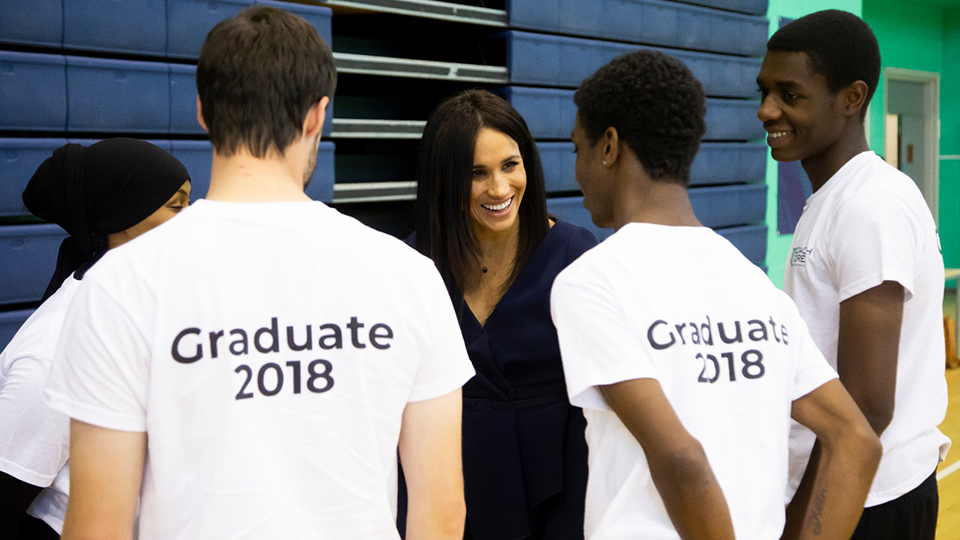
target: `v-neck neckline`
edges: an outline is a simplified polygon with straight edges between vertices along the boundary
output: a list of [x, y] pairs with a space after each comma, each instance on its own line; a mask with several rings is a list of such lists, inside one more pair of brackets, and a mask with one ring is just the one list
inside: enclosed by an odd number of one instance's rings
[[553, 226], [549, 227], [546, 233], [535, 250], [533, 251], [521, 270], [505, 292], [498, 301], [489, 315], [483, 323], [481, 323], [466, 300], [462, 291], [458, 290], [459, 295], [467, 312], [475, 325], [485, 332], [487, 325], [496, 314], [498, 310], [524, 276], [528, 269], [538, 256], [546, 244], [553, 230], [560, 224], [560, 220], [556, 220]]

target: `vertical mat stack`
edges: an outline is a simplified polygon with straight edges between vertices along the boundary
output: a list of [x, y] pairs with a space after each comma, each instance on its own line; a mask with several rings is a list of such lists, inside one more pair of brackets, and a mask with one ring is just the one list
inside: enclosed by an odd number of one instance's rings
[[[54, 269], [58, 248], [65, 234], [59, 227], [33, 219], [22, 203], [21, 193], [35, 170], [55, 149], [69, 142], [88, 145], [108, 137], [125, 136], [145, 139], [167, 150], [180, 159], [191, 173], [193, 200], [204, 196], [209, 185], [211, 148], [196, 118], [196, 60], [207, 33], [216, 23], [253, 4], [268, 4], [293, 11], [311, 22], [330, 43], [331, 12], [327, 7], [259, 0], [0, 0], [0, 348], [4, 347], [37, 304]], [[333, 194], [333, 143], [323, 142], [309, 193], [313, 198], [330, 202]]]
[[409, 0], [325, 0], [334, 10], [335, 55], [340, 73], [333, 134], [338, 146], [334, 202], [342, 210], [398, 235], [409, 233], [415, 189], [416, 143], [431, 108], [457, 90], [481, 86], [505, 97], [524, 115], [538, 143], [546, 175], [549, 210], [563, 219], [591, 228], [601, 240], [613, 232], [593, 227], [574, 178], [574, 157], [569, 139], [576, 111], [571, 97], [582, 79], [616, 56], [640, 48], [653, 48], [683, 60], [703, 83], [708, 96], [707, 134], [693, 167], [691, 198], [699, 219], [731, 240], [752, 261], [762, 266], [766, 255], [765, 146], [756, 140], [765, 135], [756, 115], [756, 78], [767, 38], [766, 0], [521, 0], [440, 2]]

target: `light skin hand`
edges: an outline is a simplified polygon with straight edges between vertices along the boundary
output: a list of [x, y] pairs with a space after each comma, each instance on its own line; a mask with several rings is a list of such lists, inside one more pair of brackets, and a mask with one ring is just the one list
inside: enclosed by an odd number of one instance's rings
[[673, 524], [682, 539], [727, 540], [734, 538], [732, 522], [726, 501], [699, 442], [686, 431], [663, 392], [658, 381], [651, 379], [634, 379], [600, 387], [601, 392], [610, 406], [643, 448], [650, 468], [652, 477]]
[[147, 436], [145, 432], [132, 432], [113, 430], [92, 425], [76, 420], [71, 420], [70, 451], [70, 494], [62, 539], [67, 540], [128, 540], [132, 538], [135, 514], [145, 462]]
[[840, 382], [834, 379], [794, 402], [792, 409], [793, 418], [813, 431], [818, 438], [806, 472], [796, 494], [787, 509], [787, 520], [782, 539], [849, 538], [859, 521], [868, 492], [882, 455], [882, 447], [876, 434]]
[[461, 450], [462, 396], [459, 389], [449, 394], [430, 400], [408, 403], [404, 411], [399, 443], [399, 450], [408, 492], [408, 506], [406, 540], [459, 540], [463, 539], [466, 511], [464, 497]]

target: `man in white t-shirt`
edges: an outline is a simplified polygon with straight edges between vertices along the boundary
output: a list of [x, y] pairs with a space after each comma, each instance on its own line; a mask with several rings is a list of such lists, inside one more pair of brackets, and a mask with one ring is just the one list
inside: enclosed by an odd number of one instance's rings
[[140, 538], [251, 538], [398, 539], [395, 520], [398, 445], [407, 478], [409, 501], [407, 538], [462, 538], [464, 518], [460, 449], [460, 386], [473, 374], [447, 294], [433, 264], [397, 240], [367, 228], [304, 195], [336, 76], [330, 49], [306, 21], [281, 10], [257, 6], [215, 26], [205, 42], [198, 65], [198, 119], [208, 131], [215, 151], [209, 193], [177, 219], [107, 254], [85, 277], [69, 311], [47, 391], [48, 404], [71, 416], [71, 492], [63, 538], [129, 538], [140, 495]]
[[[767, 131], [773, 157], [780, 162], [800, 160], [814, 188], [796, 228], [786, 268], [784, 287], [796, 303], [816, 342], [880, 438], [885, 451], [854, 538], [932, 540], [935, 536], [938, 506], [935, 468], [949, 448], [949, 441], [937, 428], [944, 418], [947, 404], [942, 327], [944, 268], [935, 222], [916, 184], [869, 150], [862, 121], [878, 83], [881, 64], [878, 44], [870, 28], [857, 16], [841, 11], [829, 10], [805, 16], [780, 29], [770, 40], [758, 80], [763, 100], [758, 113]], [[801, 486], [791, 506], [809, 505], [809, 491], [801, 481], [805, 468], [811, 477], [817, 470], [813, 434], [797, 425], [791, 436], [791, 489]]]
[[[582, 407], [588, 423], [589, 471], [584, 533], [588, 540], [637, 539], [776, 539], [815, 534], [838, 539], [852, 532], [881, 454], [879, 441], [814, 344], [794, 304], [726, 240], [697, 221], [687, 193], [690, 167], [704, 131], [705, 101], [701, 85], [680, 61], [650, 50], [620, 56], [586, 79], [573, 97], [579, 111], [572, 137], [577, 152], [576, 175], [594, 223], [618, 231], [558, 275], [551, 298], [571, 403]], [[804, 515], [786, 518], [782, 498], [787, 476], [789, 422], [791, 415], [824, 439], [824, 467], [815, 487], [819, 503]]]

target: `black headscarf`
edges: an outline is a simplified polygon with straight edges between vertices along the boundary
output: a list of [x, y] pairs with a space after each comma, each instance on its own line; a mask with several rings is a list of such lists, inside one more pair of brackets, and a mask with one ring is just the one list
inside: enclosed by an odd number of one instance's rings
[[87, 147], [76, 144], [68, 144], [54, 151], [52, 156], [42, 163], [27, 185], [22, 196], [25, 206], [37, 217], [60, 225], [70, 236], [61, 244], [54, 274], [43, 296], [44, 301], [59, 288], [65, 279], [76, 271], [78, 280], [107, 250], [106, 235], [123, 231], [142, 221], [164, 205], [190, 177], [187, 170], [177, 159], [157, 146], [137, 139], [116, 138], [102, 141]]

